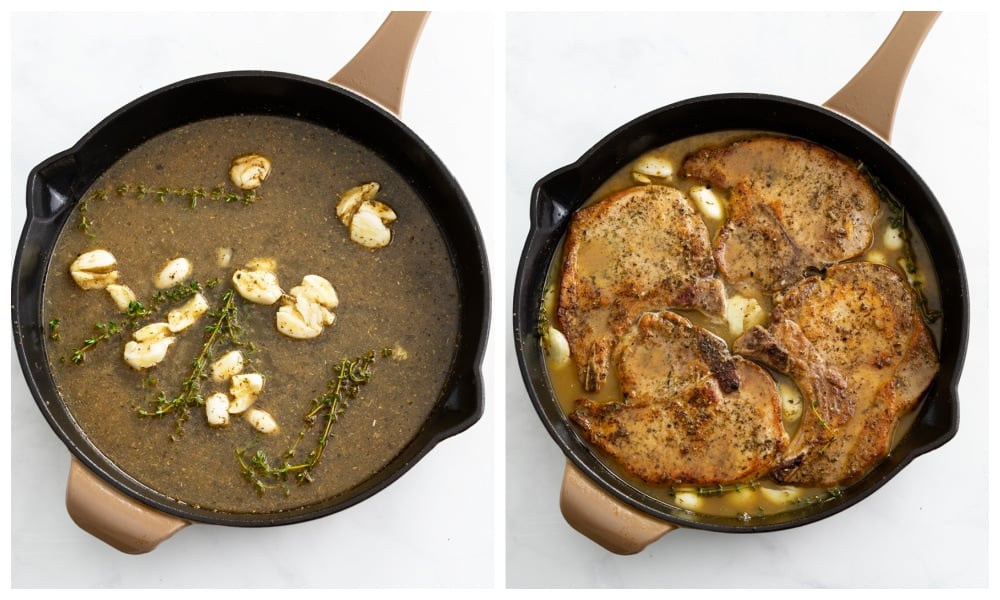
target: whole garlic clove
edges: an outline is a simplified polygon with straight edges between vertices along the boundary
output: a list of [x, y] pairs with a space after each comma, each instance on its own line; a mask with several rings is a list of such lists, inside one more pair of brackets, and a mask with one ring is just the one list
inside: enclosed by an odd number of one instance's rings
[[133, 340], [126, 343], [123, 354], [124, 361], [131, 367], [137, 370], [145, 369], [154, 366], [163, 360], [170, 345], [175, 341], [175, 337], [165, 337], [143, 342]]
[[117, 282], [118, 277], [117, 264], [115, 257], [108, 250], [98, 249], [83, 253], [74, 260], [70, 267], [70, 274], [79, 287], [85, 290], [102, 289]]
[[223, 427], [228, 425], [230, 420], [228, 408], [230, 403], [229, 398], [223, 392], [217, 392], [205, 399], [205, 406], [206, 418], [209, 425], [213, 427]]
[[193, 268], [191, 262], [187, 259], [183, 257], [178, 257], [167, 262], [154, 279], [154, 284], [157, 289], [166, 289], [183, 282], [191, 273]]
[[176, 333], [184, 330], [194, 324], [201, 315], [208, 311], [209, 307], [208, 302], [201, 293], [197, 293], [182, 306], [168, 312], [167, 318], [170, 331]]
[[363, 212], [359, 211], [354, 214], [350, 223], [350, 236], [351, 240], [365, 247], [374, 249], [387, 246], [391, 240], [391, 232], [376, 214], [369, 212]]
[[633, 166], [633, 171], [644, 175], [661, 178], [668, 178], [672, 176], [675, 170], [673, 163], [663, 157], [650, 154], [639, 158]]
[[336, 208], [336, 215], [345, 226], [349, 225], [350, 221], [362, 202], [373, 197], [378, 193], [380, 186], [377, 182], [370, 182], [351, 188], [342, 194]]
[[232, 278], [232, 282], [238, 293], [245, 299], [256, 304], [267, 305], [273, 305], [282, 295], [282, 291], [275, 273], [271, 271], [257, 270], [241, 270], [236, 271]]
[[230, 171], [230, 178], [236, 187], [246, 190], [250, 190], [258, 188], [268, 176], [271, 170], [271, 162], [265, 157], [258, 154], [246, 154], [234, 158], [231, 164]]
[[303, 277], [301, 284], [293, 288], [289, 292], [292, 296], [297, 298], [301, 296], [326, 308], [331, 309], [336, 308], [339, 304], [339, 299], [333, 285], [326, 279], [320, 276], [311, 274]]
[[228, 412], [232, 414], [238, 414], [247, 410], [256, 400], [263, 389], [264, 383], [263, 375], [256, 373], [241, 374], [234, 375], [231, 379], [229, 392], [232, 397], [228, 407]]
[[562, 367], [570, 363], [570, 350], [568, 342], [564, 334], [556, 328], [547, 327], [542, 339], [545, 349], [552, 362], [554, 367]]
[[251, 408], [246, 413], [244, 418], [258, 431], [267, 434], [278, 432], [279, 428], [273, 416], [261, 409], [257, 408]]
[[170, 337], [171, 331], [167, 322], [155, 322], [147, 325], [137, 330], [133, 334], [133, 339], [139, 342], [149, 342], [165, 338]]
[[391, 207], [381, 201], [375, 200], [365, 200], [358, 208], [358, 212], [369, 212], [376, 215], [385, 225], [393, 222], [397, 219], [397, 215]]
[[244, 365], [244, 359], [242, 353], [238, 350], [232, 350], [213, 362], [210, 368], [210, 376], [213, 381], [217, 383], [221, 383], [240, 373], [243, 369]]
[[136, 301], [136, 296], [129, 286], [117, 284], [109, 284], [106, 288], [111, 298], [120, 311], [127, 311], [131, 303]]

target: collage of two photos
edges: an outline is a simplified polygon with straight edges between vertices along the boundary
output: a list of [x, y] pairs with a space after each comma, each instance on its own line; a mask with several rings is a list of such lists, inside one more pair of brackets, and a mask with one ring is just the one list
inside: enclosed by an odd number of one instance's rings
[[421, 12], [12, 12], [11, 576], [13, 588], [400, 588], [467, 589], [595, 588], [985, 587], [988, 581], [987, 220], [989, 161], [987, 12]]

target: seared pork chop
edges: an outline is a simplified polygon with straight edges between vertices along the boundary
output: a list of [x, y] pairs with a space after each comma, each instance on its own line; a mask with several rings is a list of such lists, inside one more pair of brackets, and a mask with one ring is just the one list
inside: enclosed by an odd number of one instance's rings
[[773, 378], [755, 363], [730, 355], [725, 341], [673, 312], [645, 313], [623, 337], [614, 355], [623, 391], [623, 402], [600, 403], [580, 398], [570, 418], [582, 428], [588, 440], [618, 460], [627, 471], [649, 483], [727, 484], [754, 480], [774, 468], [779, 453], [789, 441], [782, 422], [780, 399]]
[[767, 292], [777, 291], [799, 280], [807, 268], [820, 269], [857, 256], [869, 246], [873, 237], [872, 225], [880, 203], [877, 193], [856, 166], [843, 157], [819, 145], [796, 139], [771, 136], [759, 136], [721, 146], [703, 148], [686, 157], [682, 166], [683, 176], [701, 180], [731, 191], [729, 216], [714, 241], [714, 256], [725, 280], [742, 288], [755, 287]]
[[757, 360], [791, 376], [803, 392], [806, 408], [799, 427], [773, 476], [781, 482], [814, 486], [846, 485], [856, 481], [889, 453], [893, 432], [901, 416], [913, 408], [937, 372], [938, 362], [934, 341], [919, 312], [912, 289], [899, 273], [885, 266], [864, 262], [854, 262], [828, 268], [825, 277], [811, 276], [778, 295], [768, 328], [756, 326], [734, 342], [734, 351]]
[[695, 309], [720, 320], [726, 307], [723, 283], [713, 276], [716, 269], [706, 225], [686, 196], [674, 188], [650, 185], [623, 190], [574, 214], [566, 237], [558, 313], [560, 326], [568, 341], [580, 380], [588, 391], [597, 391], [607, 379], [612, 350], [616, 341], [642, 312], [672, 308]]

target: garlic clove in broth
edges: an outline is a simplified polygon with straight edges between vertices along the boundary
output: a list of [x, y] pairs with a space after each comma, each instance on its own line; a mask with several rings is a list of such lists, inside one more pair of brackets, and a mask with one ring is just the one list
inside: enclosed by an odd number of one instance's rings
[[348, 226], [352, 217], [359, 207], [362, 202], [373, 197], [378, 193], [380, 186], [377, 182], [370, 182], [352, 188], [348, 190], [341, 195], [336, 208], [336, 215], [346, 227]]
[[116, 257], [108, 251], [103, 249], [99, 249], [86, 252], [78, 256], [70, 266], [70, 274], [79, 287], [85, 290], [102, 289], [117, 282], [118, 276]]
[[205, 405], [206, 419], [209, 425], [213, 427], [223, 427], [228, 425], [230, 419], [228, 410], [230, 401], [227, 395], [221, 392], [217, 392], [205, 399]]
[[175, 341], [175, 337], [162, 337], [143, 342], [132, 340], [126, 343], [123, 354], [124, 361], [131, 367], [137, 370], [149, 368], [154, 366], [163, 360], [170, 345]]
[[542, 340], [546, 351], [554, 367], [562, 367], [570, 363], [570, 350], [568, 342], [563, 333], [557, 329], [551, 327], [547, 327], [543, 335]]
[[127, 311], [129, 307], [137, 299], [135, 293], [127, 285], [115, 284], [111, 284], [105, 287], [113, 301], [120, 311]]
[[299, 311], [297, 304], [285, 304], [276, 312], [276, 326], [279, 332], [286, 336], [298, 339], [309, 339], [314, 338], [321, 334], [323, 330], [323, 326], [314, 319], [310, 321]]
[[350, 236], [351, 240], [365, 247], [375, 249], [387, 246], [391, 240], [391, 232], [377, 215], [371, 212], [364, 212], [358, 211], [353, 216], [350, 223]]
[[648, 176], [662, 178], [669, 178], [674, 174], [675, 170], [673, 163], [665, 158], [660, 156], [650, 154], [640, 157], [633, 166], [633, 171]]
[[282, 290], [278, 282], [277, 276], [273, 271], [255, 270], [246, 270], [240, 269], [235, 272], [232, 278], [232, 282], [238, 293], [245, 299], [256, 304], [267, 305], [273, 305], [282, 295]]
[[693, 186], [688, 193], [697, 208], [705, 218], [715, 221], [721, 221], [724, 215], [722, 202], [712, 189], [705, 186]]
[[244, 365], [244, 360], [242, 352], [238, 350], [232, 350], [213, 362], [210, 367], [210, 376], [213, 381], [217, 383], [221, 383], [242, 372]]
[[358, 208], [358, 212], [369, 212], [379, 217], [383, 224], [390, 224], [398, 218], [395, 212], [389, 205], [377, 200], [365, 200]]
[[191, 262], [187, 259], [183, 257], [178, 257], [167, 262], [154, 279], [154, 284], [157, 289], [167, 289], [186, 280], [191, 273], [193, 269]]
[[182, 306], [168, 312], [167, 318], [170, 331], [175, 332], [180, 332], [194, 324], [201, 315], [208, 311], [209, 306], [204, 296], [200, 293], [197, 293]]
[[320, 276], [311, 274], [303, 277], [301, 284], [295, 287], [289, 292], [292, 296], [297, 298], [301, 296], [326, 308], [331, 309], [336, 308], [339, 304], [339, 299], [333, 285], [326, 279]]
[[730, 334], [737, 337], [754, 326], [762, 323], [765, 317], [764, 310], [756, 299], [737, 294], [727, 299], [726, 310], [726, 317]]
[[263, 389], [264, 383], [263, 375], [256, 373], [242, 373], [233, 376], [230, 381], [230, 387], [229, 392], [232, 397], [228, 407], [229, 414], [238, 414], [247, 410], [256, 400]]
[[230, 178], [236, 187], [246, 190], [250, 190], [258, 188], [268, 176], [271, 170], [271, 163], [267, 158], [258, 154], [252, 153], [239, 156], [233, 159], [230, 169]]
[[133, 334], [133, 339], [139, 342], [148, 342], [169, 337], [172, 333], [167, 322], [155, 322], [147, 325], [137, 330]]
[[267, 434], [278, 432], [279, 428], [275, 419], [270, 413], [258, 408], [251, 408], [245, 413], [245, 418], [257, 431]]
[[215, 253], [216, 263], [218, 267], [226, 268], [230, 266], [233, 254], [233, 248], [221, 247], [216, 249]]

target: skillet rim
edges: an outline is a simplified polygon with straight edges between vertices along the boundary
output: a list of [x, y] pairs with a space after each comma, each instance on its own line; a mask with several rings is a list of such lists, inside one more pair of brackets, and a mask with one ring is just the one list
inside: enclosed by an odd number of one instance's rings
[[[14, 258], [11, 293], [14, 343], [24, 379], [39, 409], [59, 439], [91, 472], [140, 503], [193, 522], [252, 527], [290, 524], [311, 520], [344, 510], [370, 497], [394, 483], [443, 440], [463, 432], [479, 421], [484, 412], [485, 396], [482, 369], [489, 332], [491, 308], [489, 264], [481, 229], [462, 187], [435, 153], [397, 116], [355, 91], [326, 81], [290, 73], [262, 70], [240, 70], [202, 74], [173, 82], [131, 100], [102, 119], [69, 148], [52, 155], [32, 168], [27, 179], [27, 211]], [[414, 438], [378, 473], [342, 494], [299, 508], [268, 513], [216, 512], [180, 502], [135, 480], [109, 460], [89, 442], [58, 395], [45, 397], [56, 388], [45, 360], [32, 361], [29, 352], [44, 354], [44, 340], [30, 325], [41, 323], [41, 293], [52, 247], [80, 196], [106, 167], [142, 142], [181, 125], [203, 119], [254, 112], [294, 118], [341, 132], [376, 152], [414, 186], [432, 214], [452, 258], [461, 294], [460, 332], [448, 380], [440, 392], [439, 400]], [[140, 131], [129, 148], [118, 148], [104, 167], [82, 174], [72, 172], [76, 169], [92, 169], [79, 158], [99, 151], [103, 136], [158, 100], [203, 86], [252, 85], [256, 83], [295, 89], [299, 95], [283, 98], [278, 110], [267, 107], [256, 111], [211, 109], [195, 118], [167, 117]], [[350, 133], [290, 109], [308, 93], [330, 99], [326, 113], [346, 105], [410, 145], [400, 151], [434, 169], [421, 182], [408, 177], [417, 165], [407, 165], [408, 172], [402, 173], [401, 155], [386, 156], [383, 150]], [[424, 188], [438, 186], [449, 191], [447, 211], [427, 201]], [[68, 170], [73, 177], [70, 189], [56, 189], [70, 184], [62, 179]], [[277, 97], [262, 90], [258, 103]], [[54, 184], [44, 176], [50, 171], [59, 181]], [[473, 254], [477, 260], [471, 262], [465, 254]], [[329, 116], [338, 123], [345, 117]], [[225, 98], [213, 101], [226, 105]]]
[[[937, 199], [915, 171], [882, 139], [852, 120], [826, 108], [795, 99], [769, 94], [733, 92], [688, 98], [645, 113], [610, 132], [573, 162], [542, 177], [533, 187], [530, 202], [530, 224], [515, 276], [513, 311], [513, 340], [523, 383], [536, 412], [548, 432], [568, 460], [611, 497], [656, 518], [685, 527], [732, 533], [750, 533], [789, 529], [829, 517], [859, 502], [879, 489], [918, 456], [942, 446], [956, 435], [959, 421], [957, 387], [965, 357], [969, 331], [968, 282], [956, 238]], [[944, 314], [941, 339], [935, 339], [942, 359], [938, 375], [923, 396], [916, 421], [891, 454], [860, 481], [828, 501], [759, 521], [698, 515], [671, 506], [642, 493], [608, 468], [581, 437], [552, 397], [534, 329], [549, 266], [559, 250], [571, 215], [611, 173], [650, 149], [698, 133], [738, 129], [768, 131], [810, 139], [857, 160], [859, 155], [841, 148], [849, 144], [865, 148], [864, 157], [875, 151], [884, 158], [873, 171], [892, 168], [892, 182], [905, 177], [908, 186], [918, 192], [917, 211], [910, 209], [914, 200], [898, 198], [899, 188], [888, 186], [904, 207], [908, 218], [920, 222], [914, 226], [934, 249], [933, 261], [942, 258], [943, 265], [931, 265], [939, 275]], [[831, 144], [791, 130], [793, 121], [800, 128], [827, 128], [845, 137], [843, 143]], [[673, 124], [678, 131], [654, 131], [666, 123]], [[945, 296], [945, 278], [950, 283], [949, 296]]]

